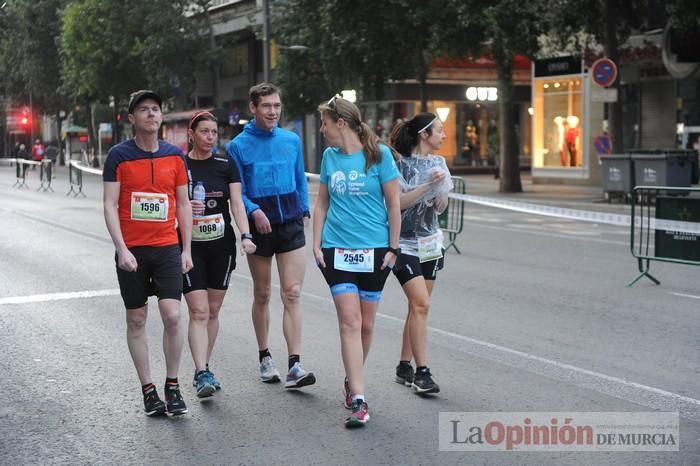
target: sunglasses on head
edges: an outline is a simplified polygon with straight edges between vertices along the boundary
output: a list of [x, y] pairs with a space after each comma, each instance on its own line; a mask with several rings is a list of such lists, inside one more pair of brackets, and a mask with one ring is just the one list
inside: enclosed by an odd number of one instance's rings
[[328, 106], [335, 110], [336, 106], [336, 103], [337, 99], [342, 98], [340, 95], [336, 94], [327, 102], [327, 106]]

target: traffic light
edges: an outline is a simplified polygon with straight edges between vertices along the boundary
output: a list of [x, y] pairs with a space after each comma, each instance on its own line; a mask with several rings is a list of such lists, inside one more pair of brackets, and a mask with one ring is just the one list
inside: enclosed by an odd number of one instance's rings
[[19, 116], [19, 120], [20, 126], [26, 128], [32, 125], [32, 117], [30, 109], [26, 107], [24, 108], [23, 108]]

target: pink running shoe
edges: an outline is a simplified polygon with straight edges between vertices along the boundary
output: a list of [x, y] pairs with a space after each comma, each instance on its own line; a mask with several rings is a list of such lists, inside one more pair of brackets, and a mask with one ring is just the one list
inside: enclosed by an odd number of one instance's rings
[[350, 428], [358, 427], [362, 427], [369, 421], [370, 417], [368, 410], [368, 405], [363, 399], [357, 399], [352, 401], [352, 411], [349, 417], [346, 418], [345, 423], [345, 427]]

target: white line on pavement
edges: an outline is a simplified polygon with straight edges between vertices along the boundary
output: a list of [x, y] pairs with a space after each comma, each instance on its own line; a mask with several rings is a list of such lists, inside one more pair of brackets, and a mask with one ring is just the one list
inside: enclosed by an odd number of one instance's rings
[[94, 290], [71, 292], [64, 292], [13, 297], [0, 298], [0, 305], [17, 304], [57, 301], [62, 300], [87, 298], [119, 295], [120, 291], [117, 289], [107, 289], [103, 290]]
[[694, 299], [700, 299], [700, 296], [689, 294], [680, 293], [676, 292], [669, 292], [669, 294], [681, 297], [684, 297]]
[[[664, 390], [578, 367], [469, 337], [456, 333], [428, 326], [429, 332], [435, 336], [448, 337], [460, 341], [463, 345], [459, 349], [464, 352], [522, 370], [634, 403], [664, 411], [678, 411], [682, 417], [700, 422], [700, 400], [688, 397]], [[119, 295], [119, 289], [106, 289], [56, 293], [0, 298], [0, 305], [29, 303]], [[378, 313], [377, 317], [402, 325], [405, 319]], [[305, 296], [332, 304], [332, 299], [305, 292], [301, 292]], [[700, 299], [700, 296], [688, 295], [671, 292], [671, 294]], [[234, 273], [238, 277], [251, 281], [250, 276]], [[273, 284], [274, 288], [279, 288], [278, 284]]]

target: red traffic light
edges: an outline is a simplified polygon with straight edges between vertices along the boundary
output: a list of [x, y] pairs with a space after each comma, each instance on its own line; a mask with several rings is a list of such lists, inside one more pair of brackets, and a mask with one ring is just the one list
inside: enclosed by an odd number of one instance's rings
[[22, 116], [20, 121], [22, 125], [26, 125], [30, 122], [29, 121], [28, 117], [24, 116]]

